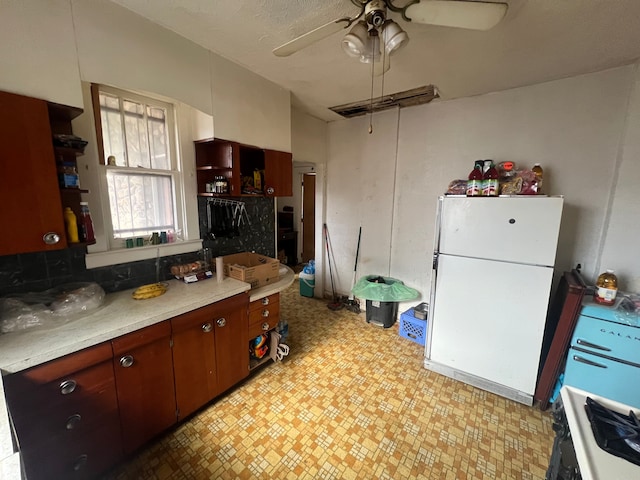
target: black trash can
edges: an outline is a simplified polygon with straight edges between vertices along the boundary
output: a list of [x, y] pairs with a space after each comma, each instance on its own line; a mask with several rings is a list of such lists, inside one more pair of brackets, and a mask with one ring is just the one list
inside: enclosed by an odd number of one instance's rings
[[385, 302], [369, 300], [366, 300], [366, 321], [371, 324], [385, 328], [388, 328], [394, 325], [397, 319], [398, 309], [398, 302]]

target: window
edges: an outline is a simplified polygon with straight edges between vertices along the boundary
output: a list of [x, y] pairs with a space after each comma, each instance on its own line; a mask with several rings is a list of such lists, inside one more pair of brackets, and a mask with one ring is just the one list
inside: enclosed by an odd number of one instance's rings
[[110, 232], [110, 243], [112, 248], [123, 248], [124, 239], [138, 237], [148, 238], [153, 232], [179, 232], [182, 227], [182, 207], [180, 203], [182, 184], [180, 164], [176, 154], [174, 105], [140, 95], [108, 87], [98, 86], [98, 94], [103, 151], [105, 160], [111, 225]]

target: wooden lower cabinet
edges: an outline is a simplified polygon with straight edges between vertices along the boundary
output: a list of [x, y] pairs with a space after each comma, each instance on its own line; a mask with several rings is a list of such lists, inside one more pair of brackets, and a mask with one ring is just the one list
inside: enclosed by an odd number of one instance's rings
[[26, 475], [29, 480], [60, 478], [71, 479], [85, 479], [94, 478], [120, 460], [123, 456], [119, 418], [113, 367], [111, 345], [107, 342], [4, 378], [6, 396], [24, 462]]
[[248, 303], [248, 294], [240, 294], [171, 319], [173, 335], [173, 360], [178, 418], [182, 419], [189, 415], [221, 393], [248, 376], [248, 361], [245, 348], [247, 335], [246, 322], [246, 315]]
[[171, 325], [169, 321], [164, 321], [112, 340], [115, 377], [124, 452], [129, 454], [172, 425], [176, 423], [177, 418], [171, 346]]

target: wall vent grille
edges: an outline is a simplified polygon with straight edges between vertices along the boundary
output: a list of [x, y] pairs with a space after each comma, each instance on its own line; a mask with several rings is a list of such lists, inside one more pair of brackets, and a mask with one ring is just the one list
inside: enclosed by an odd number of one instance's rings
[[392, 108], [397, 106], [402, 107], [414, 106], [429, 103], [435, 98], [439, 98], [438, 92], [434, 85], [428, 85], [401, 92], [387, 95], [370, 100], [366, 100], [330, 107], [331, 110], [346, 118], [350, 118], [359, 116]]

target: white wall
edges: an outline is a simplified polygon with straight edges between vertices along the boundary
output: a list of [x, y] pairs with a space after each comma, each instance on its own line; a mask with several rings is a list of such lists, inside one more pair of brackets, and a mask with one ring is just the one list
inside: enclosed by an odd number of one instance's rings
[[[640, 121], [640, 101], [638, 92], [629, 103], [632, 86], [638, 82], [635, 65], [497, 93], [403, 109], [398, 112], [384, 112], [375, 117], [373, 136], [367, 134], [368, 119], [360, 118], [330, 123], [329, 130], [327, 172], [327, 205], [326, 216], [336, 254], [339, 289], [344, 293], [348, 292], [358, 224], [364, 225], [358, 276], [373, 274], [390, 275], [419, 290], [428, 300], [436, 202], [451, 180], [466, 177], [476, 159], [512, 160], [522, 167], [531, 167], [535, 161], [544, 165], [547, 193], [565, 195], [565, 207], [556, 267], [559, 273], [581, 263], [586, 280], [593, 280], [602, 268], [613, 268], [638, 275], [640, 259], [629, 243], [629, 225], [636, 220], [640, 194], [633, 186], [638, 177], [637, 153], [640, 143], [633, 134]], [[633, 281], [631, 274], [621, 279], [623, 288]], [[615, 183], [619, 166], [624, 178]], [[639, 227], [634, 225], [632, 238], [637, 236]], [[611, 198], [615, 215], [609, 215]], [[603, 250], [606, 262], [599, 261]]]
[[214, 116], [216, 136], [240, 141], [244, 143], [286, 151], [291, 151], [290, 104], [289, 92], [247, 70], [224, 59], [108, 0], [16, 0], [0, 2], [0, 72], [0, 90], [18, 93], [78, 107], [83, 107], [81, 81], [103, 83], [126, 89], [135, 89], [170, 97]]

